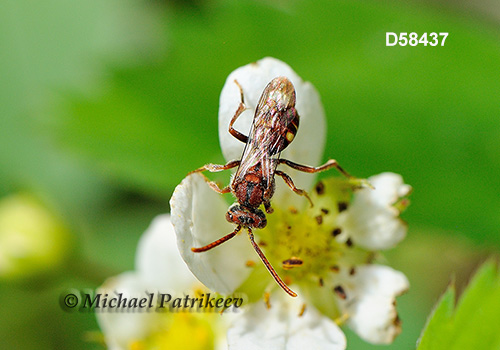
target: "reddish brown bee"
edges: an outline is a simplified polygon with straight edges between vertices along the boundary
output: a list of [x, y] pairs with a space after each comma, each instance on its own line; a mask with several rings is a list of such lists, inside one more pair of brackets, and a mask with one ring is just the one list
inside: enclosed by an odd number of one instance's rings
[[243, 91], [239, 83], [235, 80], [240, 90], [241, 100], [240, 104], [229, 124], [229, 133], [246, 145], [240, 160], [233, 160], [224, 165], [208, 164], [189, 173], [208, 171], [217, 172], [239, 166], [229, 186], [221, 189], [216, 183], [204, 177], [211, 187], [218, 193], [232, 193], [238, 201], [231, 206], [226, 214], [226, 220], [237, 225], [233, 232], [205, 246], [198, 248], [190, 248], [194, 252], [203, 252], [211, 249], [227, 241], [240, 232], [242, 228], [246, 228], [252, 245], [268, 270], [280, 287], [293, 297], [298, 296], [281, 279], [271, 265], [254, 239], [252, 228], [261, 229], [265, 227], [267, 223], [265, 213], [259, 208], [262, 204], [267, 214], [273, 212], [270, 202], [275, 190], [275, 175], [281, 176], [288, 186], [296, 193], [304, 196], [312, 203], [307, 193], [303, 190], [296, 188], [291, 178], [285, 172], [276, 169], [279, 164], [285, 164], [290, 167], [297, 170], [310, 173], [316, 173], [335, 167], [345, 176], [350, 177], [334, 160], [330, 160], [322, 166], [316, 167], [301, 165], [285, 159], [280, 159], [280, 154], [293, 140], [297, 132], [299, 123], [299, 115], [295, 108], [296, 96], [294, 87], [288, 78], [282, 76], [275, 78], [267, 85], [262, 94], [255, 112], [249, 136], [243, 134], [233, 128], [233, 124], [246, 108]]

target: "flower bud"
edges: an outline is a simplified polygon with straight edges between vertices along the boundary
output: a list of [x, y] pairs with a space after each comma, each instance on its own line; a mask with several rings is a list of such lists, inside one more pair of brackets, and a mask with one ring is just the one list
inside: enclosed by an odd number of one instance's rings
[[69, 232], [60, 219], [41, 203], [29, 195], [16, 194], [0, 199], [0, 280], [23, 280], [46, 273], [61, 266], [69, 252], [71, 237]]

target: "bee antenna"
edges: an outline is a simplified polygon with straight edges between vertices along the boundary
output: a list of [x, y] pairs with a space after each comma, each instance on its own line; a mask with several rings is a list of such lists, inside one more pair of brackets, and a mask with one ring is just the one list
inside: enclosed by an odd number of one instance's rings
[[250, 228], [247, 228], [250, 241], [263, 263], [279, 286], [292, 297], [296, 297], [298, 295], [288, 287], [282, 280], [269, 262], [260, 248], [257, 244], [254, 239], [254, 236]]
[[191, 248], [191, 251], [196, 253], [203, 252], [210, 250], [218, 246], [232, 238], [237, 234], [238, 234], [241, 229], [241, 225], [238, 225], [234, 231], [219, 239], [205, 246], [198, 248]]

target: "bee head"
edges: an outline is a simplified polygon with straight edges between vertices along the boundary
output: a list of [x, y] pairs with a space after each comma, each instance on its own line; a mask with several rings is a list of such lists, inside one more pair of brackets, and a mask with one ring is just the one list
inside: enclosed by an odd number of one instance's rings
[[263, 211], [259, 209], [249, 209], [245, 208], [238, 204], [233, 204], [229, 209], [226, 214], [226, 219], [228, 222], [243, 226], [244, 227], [256, 228], [260, 229], [265, 227], [267, 223], [266, 217]]

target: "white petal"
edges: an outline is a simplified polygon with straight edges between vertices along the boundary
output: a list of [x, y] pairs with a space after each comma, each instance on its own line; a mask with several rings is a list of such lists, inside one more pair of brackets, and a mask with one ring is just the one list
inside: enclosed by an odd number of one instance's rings
[[411, 186], [405, 184], [401, 175], [387, 172], [370, 177], [369, 182], [375, 187], [375, 191], [365, 191], [365, 196], [369, 197], [374, 202], [381, 206], [390, 206], [399, 200], [399, 198], [406, 196], [411, 192]]
[[336, 324], [328, 318], [323, 316], [312, 306], [308, 306], [304, 314], [299, 316], [301, 305], [296, 299], [290, 302], [277, 299], [271, 301], [271, 308], [267, 309], [263, 302], [253, 304], [235, 323], [228, 331], [228, 342], [230, 350], [253, 350], [276, 349], [291, 350], [314, 349], [328, 349], [333, 350], [346, 348], [346, 340], [344, 334]]
[[364, 188], [355, 193], [350, 207], [339, 215], [338, 222], [342, 229], [345, 235], [351, 237], [354, 243], [366, 249], [373, 250], [381, 250], [391, 248], [398, 244], [406, 235], [407, 228], [405, 223], [399, 217], [399, 211], [393, 205], [402, 197], [408, 195], [411, 190], [411, 186], [404, 184], [402, 176], [392, 173], [383, 173], [368, 179], [375, 189]]
[[[239, 159], [243, 151], [244, 144], [228, 133], [229, 123], [238, 107], [241, 99], [239, 89], [234, 80], [242, 86], [246, 105], [248, 109], [240, 116], [234, 125], [235, 129], [248, 136], [258, 101], [266, 85], [274, 78], [280, 76], [286, 76], [291, 80], [295, 88], [297, 100], [296, 107], [300, 117], [300, 123], [297, 135], [291, 144], [282, 152], [281, 157], [301, 164], [312, 165], [318, 165], [322, 158], [325, 143], [326, 125], [324, 110], [318, 93], [311, 83], [303, 81], [287, 64], [274, 58], [268, 57], [239, 68], [232, 72], [227, 79], [220, 96], [219, 119], [219, 138], [224, 157], [228, 160]], [[315, 177], [310, 174], [298, 172], [287, 167], [282, 168], [292, 177], [297, 187], [307, 189], [311, 188]], [[291, 191], [283, 185], [282, 181], [278, 181], [279, 186], [277, 191], [276, 198], [280, 197], [283, 202], [289, 198], [296, 200], [296, 195], [291, 196]], [[304, 199], [299, 203], [305, 203]]]
[[373, 295], [394, 297], [399, 295], [406, 291], [409, 287], [409, 283], [408, 280], [404, 274], [388, 266], [380, 265], [361, 265], [355, 267], [355, 274], [350, 277], [349, 281], [355, 291], [355, 295], [358, 296]]
[[174, 290], [177, 292], [183, 292], [193, 288], [196, 283], [199, 283], [188, 268], [181, 256], [178, 249], [174, 229], [170, 219], [170, 215], [158, 215], [153, 221], [150, 226], [141, 237], [138, 246], [136, 256], [136, 269], [143, 279], [147, 284], [158, 288], [165, 292], [169, 290]]
[[171, 218], [177, 238], [178, 247], [184, 260], [194, 275], [210, 289], [225, 294], [232, 293], [247, 277], [250, 271], [245, 266], [246, 260], [255, 259], [255, 255], [244, 233], [239, 235], [207, 252], [195, 253], [191, 251], [191, 247], [201, 247], [226, 235], [233, 231], [236, 227], [226, 221], [225, 216], [228, 206], [223, 199], [223, 197], [212, 190], [199, 174], [187, 176], [176, 188], [170, 202], [171, 208]]
[[386, 297], [380, 297], [370, 296], [362, 299], [351, 309], [352, 315], [348, 321], [349, 326], [363, 339], [374, 344], [390, 344], [401, 331], [401, 327], [395, 307], [391, 306], [393, 299]]
[[[97, 320], [104, 335], [106, 344], [109, 349], [129, 349], [132, 342], [147, 337], [158, 320], [159, 314], [151, 310], [138, 308], [130, 311], [122, 311], [125, 309], [95, 309]], [[152, 290], [148, 290], [144, 281], [134, 272], [126, 272], [107, 280], [97, 291], [104, 297], [106, 293], [111, 298], [118, 297], [117, 293], [123, 293], [122, 298], [143, 298], [147, 296], [146, 293], [156, 293]]]
[[376, 265], [366, 265], [356, 267], [356, 273], [348, 278], [344, 286], [346, 292], [347, 298], [341, 305], [342, 309], [349, 317], [347, 323], [361, 338], [372, 343], [381, 344], [386, 344], [391, 343], [401, 330], [397, 313], [396, 308], [395, 298], [405, 292], [409, 287], [409, 283], [405, 275], [398, 271], [386, 266]]

